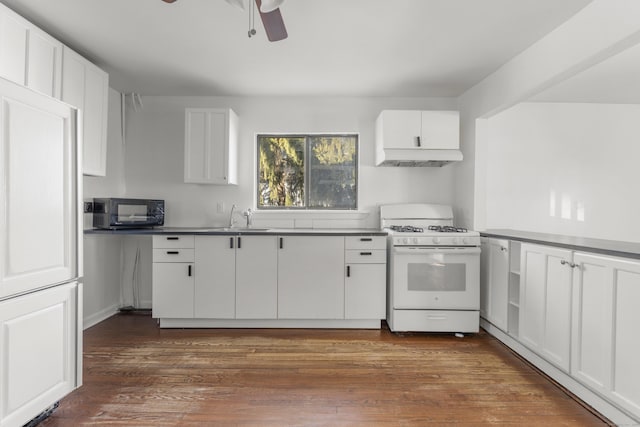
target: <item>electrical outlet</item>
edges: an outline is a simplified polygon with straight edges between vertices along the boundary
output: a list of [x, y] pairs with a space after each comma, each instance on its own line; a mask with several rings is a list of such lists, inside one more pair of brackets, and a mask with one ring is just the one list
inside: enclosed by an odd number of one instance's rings
[[84, 202], [84, 213], [93, 213], [94, 209], [93, 202]]

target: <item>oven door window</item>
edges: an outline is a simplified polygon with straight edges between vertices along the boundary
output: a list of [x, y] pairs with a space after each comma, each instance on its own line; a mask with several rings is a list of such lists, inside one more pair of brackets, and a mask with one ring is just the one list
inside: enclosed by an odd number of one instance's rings
[[407, 283], [409, 291], [435, 292], [460, 292], [465, 291], [467, 282], [466, 277], [466, 264], [462, 263], [445, 263], [437, 262], [435, 263], [408, 263], [407, 268]]

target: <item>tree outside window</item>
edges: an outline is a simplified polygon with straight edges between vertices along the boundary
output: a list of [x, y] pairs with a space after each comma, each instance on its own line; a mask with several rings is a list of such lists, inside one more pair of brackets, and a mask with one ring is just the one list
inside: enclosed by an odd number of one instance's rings
[[258, 184], [257, 205], [259, 209], [357, 209], [357, 135], [258, 135]]

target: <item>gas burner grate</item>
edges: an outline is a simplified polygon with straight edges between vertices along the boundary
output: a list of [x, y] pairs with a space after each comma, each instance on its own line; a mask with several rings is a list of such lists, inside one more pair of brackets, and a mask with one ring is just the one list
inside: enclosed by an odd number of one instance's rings
[[428, 228], [428, 230], [440, 232], [456, 232], [465, 233], [469, 231], [465, 228], [455, 227], [451, 226], [431, 225]]
[[403, 226], [393, 225], [389, 227], [389, 228], [394, 231], [399, 232], [414, 232], [421, 233], [424, 231], [423, 228], [411, 226]]

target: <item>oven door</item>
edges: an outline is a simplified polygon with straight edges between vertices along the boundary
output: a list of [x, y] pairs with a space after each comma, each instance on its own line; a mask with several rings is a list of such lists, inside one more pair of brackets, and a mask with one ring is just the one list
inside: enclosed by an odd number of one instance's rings
[[394, 309], [425, 309], [448, 310], [479, 310], [479, 274], [480, 248], [476, 247], [443, 248], [439, 247], [393, 247], [391, 251], [391, 281], [392, 303]]

